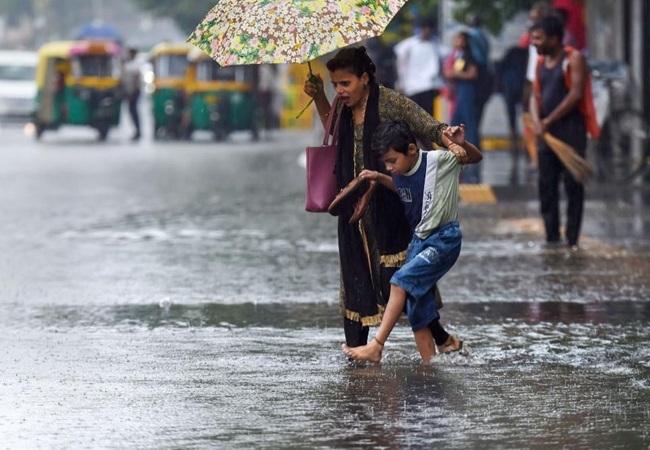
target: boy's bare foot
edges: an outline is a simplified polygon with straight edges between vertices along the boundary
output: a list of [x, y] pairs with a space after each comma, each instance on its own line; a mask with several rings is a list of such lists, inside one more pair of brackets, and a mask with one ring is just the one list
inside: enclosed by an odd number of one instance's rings
[[460, 341], [455, 335], [450, 335], [446, 342], [442, 345], [438, 347], [438, 351], [441, 353], [460, 352], [461, 354], [465, 353], [463, 341]]
[[356, 360], [380, 362], [382, 355], [383, 345], [385, 344], [379, 342], [375, 337], [367, 345], [356, 347], [349, 347], [345, 344], [342, 344], [343, 352], [349, 357]]

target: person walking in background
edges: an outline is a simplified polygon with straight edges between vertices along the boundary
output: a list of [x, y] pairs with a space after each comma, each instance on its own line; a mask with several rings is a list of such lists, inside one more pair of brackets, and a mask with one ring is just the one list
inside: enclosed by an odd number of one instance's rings
[[[538, 58], [538, 53], [536, 47], [531, 43], [530, 36], [530, 28], [548, 14], [549, 6], [547, 1], [537, 1], [531, 7], [528, 15], [527, 30], [520, 38], [519, 42], [520, 46], [528, 48], [528, 53], [526, 73], [523, 96], [523, 114], [529, 114], [530, 98], [532, 94], [532, 88], [535, 77]], [[533, 130], [524, 126], [524, 138], [529, 156], [530, 162], [530, 169], [533, 171], [537, 170], [539, 162], [538, 161], [537, 149]]]
[[531, 27], [531, 41], [540, 55], [537, 66], [533, 92], [530, 102], [530, 111], [534, 126], [534, 131], [538, 141], [539, 171], [538, 185], [540, 200], [540, 208], [546, 231], [546, 241], [549, 246], [560, 245], [559, 182], [563, 181], [567, 198], [566, 243], [571, 249], [577, 250], [584, 206], [584, 186], [567, 171], [559, 158], [541, 137], [543, 133], [547, 132], [569, 145], [584, 158], [587, 145], [587, 128], [593, 134], [599, 132], [593, 128], [593, 120], [589, 120], [588, 106], [591, 101], [587, 65], [584, 57], [578, 50], [563, 46], [564, 25], [557, 17], [548, 15]]
[[474, 14], [470, 14], [467, 21], [469, 26], [468, 35], [468, 44], [478, 69], [477, 89], [475, 101], [477, 118], [476, 117], [477, 131], [480, 137], [480, 130], [483, 113], [486, 104], [494, 91], [496, 78], [493, 65], [490, 59], [491, 48], [487, 34], [483, 29], [484, 25], [481, 16]]
[[[461, 30], [454, 38], [454, 49], [455, 59], [452, 66], [446, 68], [445, 76], [455, 87], [456, 96], [454, 113], [449, 123], [456, 125], [464, 124], [469, 142], [478, 142], [479, 137], [477, 121], [478, 115], [476, 111], [477, 105], [476, 99], [477, 91], [477, 82], [479, 75], [478, 65], [474, 59], [473, 54], [469, 46], [469, 33]], [[471, 165], [461, 173], [462, 181], [466, 183], [480, 183], [480, 173], [476, 165]]]
[[454, 45], [449, 54], [444, 61], [442, 69], [445, 79], [445, 86], [441, 91], [441, 95], [447, 99], [447, 120], [450, 121], [455, 112], [457, 93], [457, 86], [454, 80], [448, 78], [447, 74], [453, 72], [454, 63], [459, 56], [459, 52]]
[[[476, 132], [472, 131], [472, 127], [468, 127], [468, 133], [476, 133], [477, 145], [480, 145], [480, 136], [483, 113], [485, 106], [495, 90], [496, 78], [493, 64], [490, 59], [490, 45], [487, 33], [484, 30], [484, 25], [482, 17], [476, 14], [469, 14], [466, 20], [467, 25], [469, 26], [467, 42], [479, 75], [475, 81], [474, 109], [476, 117], [474, 121]], [[472, 183], [481, 183], [481, 169], [479, 165], [471, 165], [464, 174], [466, 178], [465, 182]]]
[[442, 75], [442, 62], [448, 52], [444, 46], [435, 35], [435, 23], [433, 19], [427, 18], [418, 21], [419, 33], [400, 42], [393, 48], [397, 59], [398, 89], [433, 116], [434, 101], [444, 86], [444, 79]]
[[536, 47], [532, 44], [530, 36], [530, 28], [537, 23], [548, 14], [549, 6], [546, 1], [538, 1], [533, 4], [529, 10], [529, 14], [527, 30], [520, 38], [519, 42], [520, 46], [528, 46], [529, 52], [527, 63], [526, 78], [527, 83], [524, 95], [526, 99], [529, 99], [532, 92], [532, 83], [534, 82], [538, 56], [539, 56]]
[[[397, 193], [378, 185], [368, 207], [359, 221], [353, 225], [349, 223], [352, 212], [342, 211], [338, 218], [338, 241], [341, 275], [339, 295], [347, 347], [355, 347], [367, 344], [369, 327], [379, 324], [390, 293], [390, 278], [406, 259], [406, 250], [411, 238], [411, 230]], [[343, 48], [326, 63], [331, 83], [342, 104], [336, 114], [342, 114], [339, 129], [339, 146], [336, 167], [337, 186], [340, 190], [366, 169], [387, 173], [385, 169], [371, 153], [370, 138], [381, 121], [398, 119], [406, 121], [416, 136], [446, 147], [466, 136], [456, 137], [461, 128], [441, 123], [410, 99], [394, 90], [379, 85], [375, 78], [375, 67], [364, 46]], [[303, 90], [313, 100], [324, 128], [331, 106], [325, 92], [322, 78], [316, 73], [316, 84], [306, 78]], [[427, 327], [430, 341], [432, 336], [438, 346], [443, 346], [450, 336], [435, 319]], [[429, 349], [417, 347], [424, 353]]]
[[[506, 107], [510, 137], [511, 170], [510, 179], [511, 184], [516, 184], [518, 180], [520, 152], [518, 122], [523, 112], [524, 96], [524, 88], [526, 77], [528, 50], [527, 46], [522, 47], [517, 45], [508, 48], [503, 58], [496, 65], [496, 70], [498, 91], [502, 94]], [[528, 103], [528, 97], [524, 102]]]
[[[433, 291], [437, 283], [454, 265], [460, 253], [462, 236], [458, 220], [458, 202], [459, 174], [462, 164], [474, 164], [481, 161], [482, 155], [471, 142], [449, 145], [449, 151], [424, 151], [418, 149], [415, 137], [405, 122], [390, 121], [379, 124], [372, 140], [372, 152], [383, 163], [390, 174], [369, 170], [362, 171], [361, 176], [374, 180], [389, 189], [398, 193], [403, 203], [413, 234], [408, 250], [407, 261], [391, 278], [390, 298], [377, 333], [368, 345], [354, 348], [343, 345], [343, 352], [350, 358], [380, 362], [384, 345], [401, 314], [405, 309], [417, 342], [429, 339], [429, 352], [421, 355], [425, 362], [430, 360], [435, 354], [433, 342], [427, 328], [427, 323], [441, 319], [434, 300]], [[441, 351], [452, 345], [463, 352], [463, 343], [454, 336], [450, 336], [447, 344], [441, 346]]]
[[519, 38], [518, 45], [521, 47], [528, 47], [532, 46], [533, 50], [536, 52], [530, 41], [530, 27], [547, 15], [549, 8], [548, 1], [538, 1], [533, 3], [528, 12], [528, 18], [526, 24], [526, 31], [523, 32]]
[[568, 9], [559, 7], [560, 8], [553, 8], [550, 10], [550, 14], [557, 17], [562, 23], [564, 28], [564, 33], [563, 44], [571, 46], [577, 49], [580, 49], [580, 46], [576, 38], [568, 28], [569, 18], [569, 14], [570, 14]]
[[257, 87], [262, 119], [261, 121], [262, 129], [264, 130], [266, 139], [271, 139], [272, 130], [278, 128], [279, 124], [279, 119], [276, 114], [274, 107], [275, 103], [275, 98], [278, 80], [277, 69], [275, 65], [267, 64], [261, 64], [258, 68], [258, 85]]
[[469, 36], [469, 44], [472, 51], [472, 54], [476, 62], [480, 66], [486, 66], [489, 64], [490, 50], [489, 40], [483, 28], [483, 20], [478, 14], [470, 14], [467, 19], [467, 25], [469, 28], [468, 32]]
[[123, 71], [122, 88], [124, 93], [124, 97], [127, 102], [129, 114], [135, 131], [131, 139], [135, 141], [139, 140], [141, 136], [140, 118], [139, 116], [138, 105], [140, 94], [141, 79], [139, 63], [136, 59], [137, 51], [135, 48], [128, 48], [127, 58], [124, 64]]
[[562, 9], [566, 11], [566, 21], [564, 24], [565, 35], [568, 31], [571, 37], [571, 38], [575, 44], [575, 48], [584, 53], [587, 45], [587, 31], [585, 21], [586, 14], [585, 11], [585, 0], [553, 0], [552, 5], [554, 10], [558, 11]]
[[378, 82], [384, 86], [395, 90], [397, 79], [396, 57], [394, 51], [394, 46], [387, 44], [381, 36], [379, 36], [366, 40], [366, 48], [369, 55], [376, 65], [376, 77]]

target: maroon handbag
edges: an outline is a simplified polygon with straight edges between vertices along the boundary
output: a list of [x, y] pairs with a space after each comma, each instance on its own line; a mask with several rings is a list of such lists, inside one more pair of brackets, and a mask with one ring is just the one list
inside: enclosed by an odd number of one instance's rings
[[[305, 209], [310, 212], [327, 212], [329, 206], [338, 192], [335, 175], [335, 167], [338, 151], [338, 137], [340, 117], [341, 114], [337, 114], [337, 108], [339, 99], [336, 96], [329, 112], [322, 145], [306, 147], [306, 194]], [[334, 114], [337, 118], [332, 129]], [[330, 135], [332, 138], [330, 144]]]

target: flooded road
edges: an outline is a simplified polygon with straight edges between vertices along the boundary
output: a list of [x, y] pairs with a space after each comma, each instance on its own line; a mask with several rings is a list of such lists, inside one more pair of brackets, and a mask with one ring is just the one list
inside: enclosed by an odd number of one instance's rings
[[[289, 448], [573, 448], [650, 448], [650, 199], [648, 190], [593, 185], [588, 192], [582, 249], [577, 252], [544, 249], [537, 204], [528, 187], [495, 186], [498, 205], [462, 204], [460, 213], [465, 239], [460, 259], [440, 285], [446, 305], [441, 312], [444, 325], [470, 343], [470, 357], [437, 356], [431, 364], [420, 364], [406, 320], [401, 321], [388, 343], [382, 365], [349, 364], [339, 349], [343, 338], [337, 306], [338, 273], [335, 218], [303, 211], [304, 171], [298, 163], [302, 149], [314, 140], [308, 133], [286, 133], [269, 142], [250, 143], [246, 136], [236, 136], [231, 143], [130, 143], [118, 133], [99, 145], [91, 132], [65, 130], [36, 144], [17, 128], [3, 129], [0, 156], [0, 404], [0, 448]], [[488, 153], [483, 170], [487, 179], [497, 174], [501, 163]]]

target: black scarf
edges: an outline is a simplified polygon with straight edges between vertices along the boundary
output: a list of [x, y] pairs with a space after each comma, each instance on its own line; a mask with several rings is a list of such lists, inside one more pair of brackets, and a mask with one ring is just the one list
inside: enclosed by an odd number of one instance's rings
[[[345, 308], [359, 313], [361, 317], [377, 315], [377, 303], [385, 304], [388, 299], [382, 297], [378, 256], [396, 254], [406, 249], [411, 237], [411, 231], [405, 216], [403, 206], [396, 193], [378, 184], [366, 213], [368, 217], [363, 219], [367, 230], [373, 267], [372, 274], [368, 269], [368, 261], [358, 225], [347, 224], [352, 211], [343, 211], [339, 217], [338, 229], [339, 233], [339, 249], [343, 282], [346, 296]], [[354, 128], [352, 110], [344, 106], [341, 112], [336, 177], [339, 188], [345, 187], [355, 176], [354, 169]], [[380, 122], [379, 109], [379, 86], [375, 83], [371, 83], [365, 113], [363, 133], [363, 159], [365, 168], [387, 173], [384, 165], [373, 156], [371, 149], [372, 136]]]

